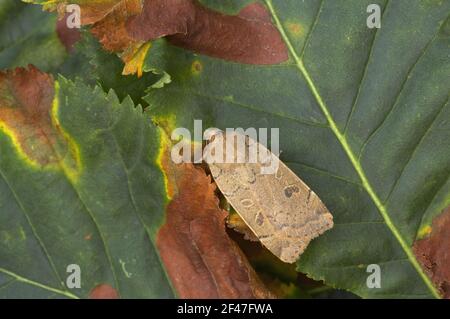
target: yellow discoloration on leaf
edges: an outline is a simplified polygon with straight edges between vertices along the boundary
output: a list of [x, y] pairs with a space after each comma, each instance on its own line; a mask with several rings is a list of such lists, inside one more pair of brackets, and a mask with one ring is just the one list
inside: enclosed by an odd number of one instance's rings
[[24, 227], [20, 227], [19, 230], [20, 238], [22, 241], [26, 240], [26, 236], [27, 237], [25, 232], [23, 228]]
[[295, 37], [299, 37], [303, 36], [304, 32], [304, 30], [303, 26], [299, 23], [291, 22], [287, 22], [286, 25], [287, 29], [289, 32], [289, 33]]
[[152, 116], [152, 119], [157, 126], [161, 128], [169, 135], [177, 128], [176, 123], [176, 115], [172, 113], [162, 116]]
[[161, 130], [159, 130], [160, 134], [159, 133], [160, 139], [160, 144], [156, 161], [157, 166], [159, 167], [163, 175], [164, 184], [165, 192], [169, 201], [173, 199], [173, 196], [175, 192], [172, 186], [174, 183], [170, 183], [168, 174], [167, 173], [168, 169], [167, 166], [167, 162], [171, 160], [167, 157], [169, 157], [170, 149], [171, 142], [168, 136]]
[[51, 116], [52, 122], [54, 126], [63, 137], [67, 145], [68, 152], [66, 153], [70, 156], [65, 156], [59, 159], [59, 164], [60, 168], [64, 171], [65, 175], [75, 184], [78, 180], [82, 164], [79, 146], [77, 144], [74, 140], [64, 129], [61, 124], [59, 120], [58, 114], [59, 110], [59, 83], [55, 80], [55, 94], [52, 105]]
[[39, 4], [43, 6], [43, 10], [48, 11], [52, 11], [56, 10], [58, 5], [67, 2], [64, 0], [50, 0], [41, 2], [34, 0], [21, 0], [26, 3]]
[[160, 143], [157, 156], [156, 161], [157, 166], [159, 167], [163, 174], [165, 192], [167, 196], [168, 200], [172, 200], [175, 191], [172, 187], [174, 183], [169, 182], [169, 177], [167, 173], [168, 169], [168, 165], [170, 161], [170, 150], [172, 143], [168, 132], [175, 128], [176, 124], [176, 120], [175, 115], [172, 114], [166, 117], [152, 118], [159, 128], [158, 132], [159, 132]]
[[122, 74], [125, 75], [130, 75], [137, 74], [138, 77], [142, 77], [143, 73], [143, 67], [147, 54], [151, 47], [151, 41], [142, 45], [138, 45], [131, 48], [121, 56], [125, 64]]
[[422, 239], [426, 237], [431, 234], [432, 230], [432, 227], [429, 225], [425, 225], [421, 227], [418, 232], [418, 239]]
[[200, 61], [196, 60], [192, 63], [191, 68], [191, 70], [192, 74], [196, 75], [200, 75], [203, 69], [203, 65]]
[[33, 168], [37, 168], [39, 169], [41, 167], [38, 162], [28, 157], [26, 153], [23, 150], [18, 139], [13, 130], [8, 127], [5, 122], [1, 121], [0, 122], [0, 131], [5, 135], [9, 137], [11, 141], [11, 143], [17, 153], [18, 157], [25, 163], [29, 166]]

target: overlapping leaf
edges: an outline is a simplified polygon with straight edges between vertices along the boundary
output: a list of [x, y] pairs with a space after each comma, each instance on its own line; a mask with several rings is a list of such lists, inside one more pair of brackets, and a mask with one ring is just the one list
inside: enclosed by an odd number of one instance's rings
[[64, 15], [69, 5], [74, 4], [79, 6], [81, 24], [91, 26], [90, 30], [99, 40], [107, 51], [118, 53], [125, 63], [123, 75], [136, 74], [140, 77], [143, 73], [143, 62], [148, 55], [152, 46], [152, 41], [165, 36], [172, 44], [194, 51], [237, 62], [255, 64], [271, 64], [287, 60], [287, 50], [264, 7], [258, 4], [251, 4], [236, 15], [225, 15], [201, 5], [195, 0], [124, 0], [90, 1], [79, 0], [70, 3], [66, 0], [59, 0], [50, 2], [41, 0], [25, 0], [28, 2], [42, 4], [44, 9], [52, 11], [58, 10], [60, 16]]

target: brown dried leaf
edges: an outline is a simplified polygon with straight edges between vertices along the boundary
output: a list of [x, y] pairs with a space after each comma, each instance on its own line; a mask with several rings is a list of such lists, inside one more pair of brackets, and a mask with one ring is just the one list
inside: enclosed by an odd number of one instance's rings
[[140, 14], [142, 11], [142, 7], [141, 0], [122, 0], [102, 19], [94, 24], [91, 30], [92, 34], [98, 38], [106, 50], [119, 53], [123, 53], [129, 50], [133, 51], [146, 41], [144, 41], [134, 38], [127, 32], [126, 25], [128, 18]]
[[166, 172], [170, 172], [169, 185], [173, 198], [166, 210], [166, 223], [160, 230], [157, 237], [157, 246], [168, 274], [180, 298], [272, 298], [273, 296], [263, 285], [236, 244], [226, 234], [225, 220], [227, 213], [219, 208], [219, 201], [215, 194], [216, 187], [211, 181], [211, 177], [206, 175], [205, 171], [190, 164], [174, 165], [165, 157], [163, 164]]
[[250, 64], [276, 64], [288, 60], [287, 49], [277, 29], [272, 23], [269, 13], [264, 6], [258, 3], [251, 4], [245, 8], [236, 16], [225, 15], [202, 6], [197, 1], [189, 0], [146, 0], [144, 5], [142, 14], [129, 19], [127, 26], [128, 33], [135, 39], [146, 41], [152, 40], [168, 35], [168, 40], [173, 44], [195, 52], [231, 61]]
[[430, 236], [421, 240], [415, 242], [413, 247], [415, 254], [425, 270], [438, 288], [444, 297], [450, 299], [450, 206], [440, 215], [434, 219], [432, 229]]
[[[141, 72], [144, 61], [142, 57], [142, 46], [148, 42], [165, 36], [174, 45], [199, 53], [231, 61], [250, 64], [276, 64], [288, 60], [288, 51], [277, 29], [273, 24], [267, 10], [262, 4], [254, 3], [247, 6], [236, 16], [222, 14], [205, 7], [194, 0], [119, 0], [97, 1], [80, 1], [75, 1], [81, 8], [81, 21], [83, 25], [92, 25], [91, 31], [107, 50], [120, 54], [125, 63], [131, 63], [135, 65], [126, 67], [126, 74]], [[63, 16], [68, 1], [59, 1], [58, 10]], [[55, 9], [55, 5], [48, 8]]]

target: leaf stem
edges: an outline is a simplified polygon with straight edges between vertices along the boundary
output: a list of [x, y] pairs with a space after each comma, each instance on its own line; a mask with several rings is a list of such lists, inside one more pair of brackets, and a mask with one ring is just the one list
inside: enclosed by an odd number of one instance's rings
[[51, 287], [45, 285], [35, 281], [26, 278], [16, 274], [3, 268], [0, 268], [0, 272], [1, 272], [9, 276], [14, 278], [15, 280], [44, 289], [58, 294], [63, 295], [69, 298], [76, 299], [81, 299], [77, 296], [67, 291], [65, 291]]

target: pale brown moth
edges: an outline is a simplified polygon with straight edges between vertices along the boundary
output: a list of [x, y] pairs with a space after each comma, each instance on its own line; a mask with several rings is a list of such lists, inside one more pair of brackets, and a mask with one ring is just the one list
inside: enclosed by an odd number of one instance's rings
[[[333, 217], [317, 195], [293, 172], [263, 145], [246, 136], [244, 138], [244, 147], [239, 147], [238, 138], [243, 136], [236, 132], [227, 132], [215, 131], [204, 151], [204, 158], [210, 169], [213, 179], [224, 196], [266, 248], [284, 262], [289, 263], [295, 262], [304, 251], [312, 239], [333, 227]], [[278, 169], [273, 174], [261, 173], [263, 167], [267, 167], [271, 159], [277, 161]], [[249, 155], [253, 147], [257, 147], [257, 161]], [[226, 155], [231, 153], [234, 161], [224, 161]]]

